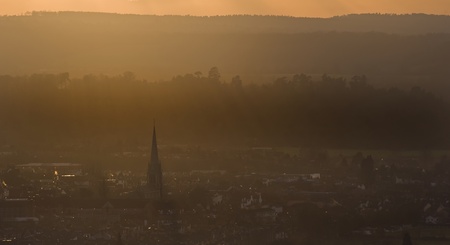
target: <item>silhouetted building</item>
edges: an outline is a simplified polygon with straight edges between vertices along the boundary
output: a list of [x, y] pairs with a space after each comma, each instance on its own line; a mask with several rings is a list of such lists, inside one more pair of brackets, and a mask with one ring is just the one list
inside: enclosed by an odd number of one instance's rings
[[150, 161], [148, 165], [147, 176], [147, 183], [146, 190], [144, 194], [145, 198], [160, 199], [162, 198], [162, 172], [161, 163], [158, 156], [158, 152], [156, 136], [156, 130], [154, 125], [153, 131], [153, 135], [151, 153], [151, 157]]

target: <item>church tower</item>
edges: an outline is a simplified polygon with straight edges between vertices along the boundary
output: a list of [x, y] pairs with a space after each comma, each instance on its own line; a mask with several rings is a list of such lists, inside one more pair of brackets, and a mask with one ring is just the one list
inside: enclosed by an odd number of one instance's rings
[[158, 156], [158, 152], [156, 136], [156, 130], [154, 125], [153, 130], [153, 135], [150, 161], [148, 165], [147, 178], [147, 186], [148, 192], [145, 196], [148, 198], [157, 199], [162, 199], [162, 172], [161, 163]]

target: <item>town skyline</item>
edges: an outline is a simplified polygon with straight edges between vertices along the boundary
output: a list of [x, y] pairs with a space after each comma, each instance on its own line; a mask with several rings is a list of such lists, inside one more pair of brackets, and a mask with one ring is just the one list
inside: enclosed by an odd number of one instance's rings
[[213, 0], [0, 0], [0, 179], [0, 244], [80, 244], [111, 245], [178, 244], [269, 245], [450, 244], [450, 4], [440, 0], [399, 0], [391, 2], [384, 0], [283, 0]]

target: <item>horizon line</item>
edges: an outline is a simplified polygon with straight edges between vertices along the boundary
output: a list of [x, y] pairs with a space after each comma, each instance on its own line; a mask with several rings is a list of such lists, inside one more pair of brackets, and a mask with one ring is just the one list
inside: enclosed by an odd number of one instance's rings
[[405, 16], [422, 15], [431, 16], [446, 17], [450, 17], [450, 15], [444, 14], [437, 14], [420, 12], [402, 13], [392, 13], [386, 12], [382, 13], [378, 12], [371, 12], [351, 13], [339, 15], [335, 15], [326, 17], [314, 16], [297, 16], [291, 15], [269, 14], [247, 14], [241, 13], [231, 14], [209, 15], [178, 14], [155, 14], [125, 13], [114, 12], [100, 11], [87, 11], [65, 10], [54, 11], [52, 10], [35, 10], [31, 11], [27, 11], [19, 14], [6, 14], [0, 15], [0, 17], [13, 17], [32, 16], [35, 14], [49, 14], [72, 13], [97, 14], [127, 15], [136, 16], [168, 17], [192, 17], [203, 18], [226, 17], [282, 17], [287, 18], [310, 19], [329, 19], [345, 17], [351, 16], [366, 15], [394, 16]]

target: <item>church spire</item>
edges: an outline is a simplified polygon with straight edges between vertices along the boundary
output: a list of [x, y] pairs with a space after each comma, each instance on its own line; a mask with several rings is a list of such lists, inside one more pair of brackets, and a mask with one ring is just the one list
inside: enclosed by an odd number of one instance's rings
[[154, 123], [153, 131], [152, 144], [150, 161], [148, 165], [147, 180], [147, 185], [151, 194], [147, 197], [158, 198], [162, 198], [162, 172], [161, 165], [158, 154], [158, 151], [156, 135], [156, 128]]
[[157, 164], [159, 165], [158, 149], [157, 146], [156, 131], [156, 127], [154, 122], [153, 133], [152, 143], [151, 156], [151, 164]]

